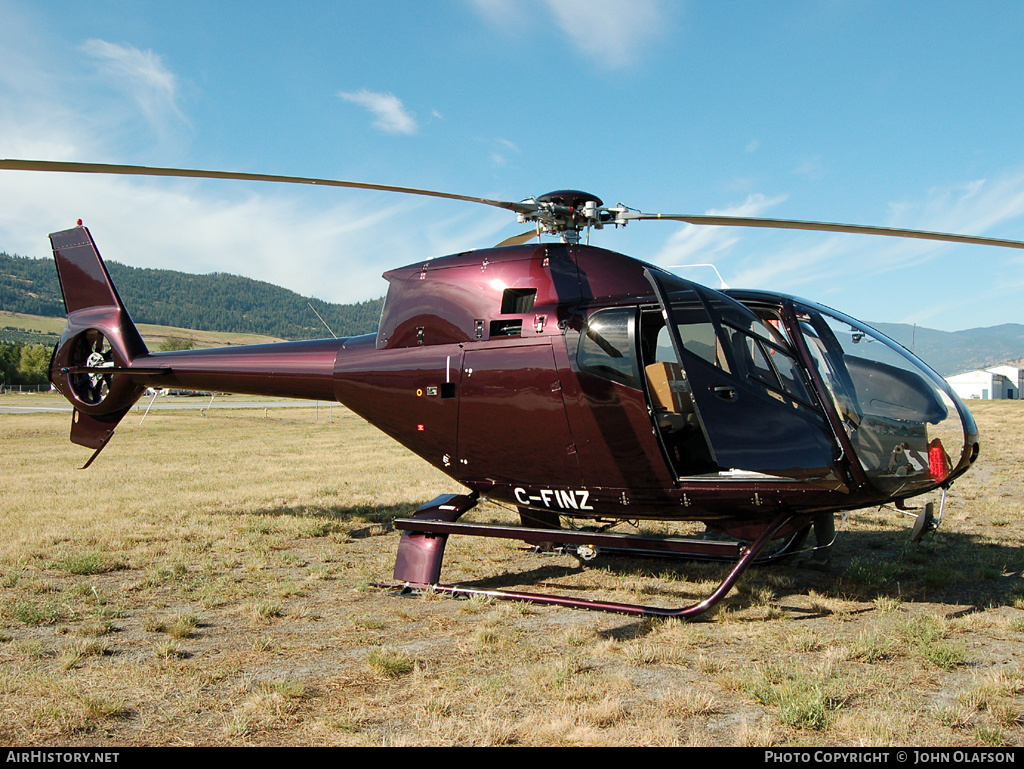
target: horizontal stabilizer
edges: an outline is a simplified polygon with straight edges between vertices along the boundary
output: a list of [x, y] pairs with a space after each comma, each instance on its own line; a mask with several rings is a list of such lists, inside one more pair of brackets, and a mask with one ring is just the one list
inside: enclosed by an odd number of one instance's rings
[[172, 369], [168, 367], [120, 367], [98, 366], [93, 367], [87, 366], [67, 366], [60, 369], [62, 374], [97, 374], [102, 375], [122, 373], [128, 373], [137, 378], [147, 378], [163, 376], [172, 373]]

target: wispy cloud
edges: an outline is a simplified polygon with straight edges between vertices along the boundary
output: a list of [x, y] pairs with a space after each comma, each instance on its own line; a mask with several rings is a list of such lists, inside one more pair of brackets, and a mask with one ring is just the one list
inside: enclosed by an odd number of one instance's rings
[[[860, 316], [873, 312], [879, 316], [866, 319], [924, 323], [937, 322], [940, 327], [961, 328], [987, 324], [970, 314], [968, 309], [1022, 291], [1020, 252], [1008, 249], [958, 245], [932, 241], [886, 237], [762, 231], [732, 231], [732, 237], [688, 234], [685, 229], [671, 238], [664, 251], [701, 245], [701, 257], [730, 251], [726, 278], [731, 286], [770, 289], [808, 296]], [[883, 226], [1021, 239], [1024, 232], [999, 229], [1024, 217], [1024, 171], [1016, 171], [993, 179], [967, 182], [931, 190], [920, 198], [891, 204]], [[889, 298], [887, 308], [880, 311], [878, 305], [882, 296]], [[931, 298], [928, 302], [914, 301], [923, 295]]]
[[[686, 264], [696, 262], [705, 263], [724, 256], [740, 237], [736, 228], [686, 224], [673, 234], [654, 258], [655, 263], [664, 266]], [[722, 209], [712, 209], [705, 212], [709, 215], [751, 217], [759, 216], [772, 207], [781, 203], [786, 199], [785, 195], [769, 198], [759, 193], [750, 195], [742, 204]]]
[[[0, 249], [36, 258], [50, 255], [46, 234], [72, 226], [79, 217], [89, 226], [105, 258], [139, 266], [198, 272], [222, 271], [241, 274], [332, 301], [359, 301], [382, 294], [387, 286], [380, 273], [390, 267], [496, 242], [509, 217], [503, 214], [437, 224], [449, 209], [440, 201], [432, 203], [381, 193], [294, 189], [255, 184], [0, 171]], [[8, 64], [18, 63], [17, 71], [3, 67], [0, 78], [0, 157], [13, 157], [124, 162], [128, 137], [137, 139], [152, 159], [153, 136], [138, 124], [148, 118], [180, 121], [178, 78], [151, 52], [96, 40], [60, 58], [41, 46], [24, 45]], [[6, 40], [9, 32], [0, 26], [0, 40]]]
[[478, 13], [491, 25], [505, 30], [521, 28], [544, 17], [542, 9], [546, 8], [549, 16], [578, 52], [604, 69], [613, 70], [635, 65], [641, 58], [646, 45], [666, 29], [669, 14], [663, 0], [632, 0], [628, 5], [616, 0], [534, 0], [527, 2], [520, 0], [468, 0]]
[[100, 73], [106, 77], [111, 85], [130, 96], [151, 124], [160, 128], [169, 118], [184, 123], [188, 122], [177, 105], [178, 89], [176, 76], [164, 66], [160, 57], [151, 50], [143, 51], [130, 45], [120, 45], [92, 38], [81, 46], [81, 50], [97, 62]]
[[820, 179], [824, 174], [825, 170], [820, 155], [815, 156], [803, 159], [792, 171], [793, 175], [809, 179]]
[[[49, 255], [46, 233], [73, 226], [79, 216], [89, 227], [105, 258], [136, 266], [169, 269], [198, 273], [227, 272], [263, 280], [330, 301], [359, 301], [383, 294], [387, 287], [380, 275], [385, 269], [443, 253], [425, 250], [423, 234], [435, 220], [425, 208], [396, 195], [309, 192], [278, 189], [274, 187], [189, 180], [1, 172], [0, 197], [4, 209], [0, 221], [0, 241], [6, 251], [39, 258]], [[492, 242], [492, 238], [469, 243], [456, 232], [438, 233], [439, 247], [458, 244], [458, 251]]]
[[647, 43], [660, 34], [664, 28], [666, 14], [659, 0], [632, 0], [627, 5], [615, 0], [544, 0], [559, 26], [583, 55], [608, 69], [617, 69], [635, 64]]
[[904, 201], [889, 205], [891, 226], [902, 226], [943, 231], [956, 231], [971, 234], [984, 234], [1001, 223], [1024, 215], [1024, 170], [991, 179], [972, 180], [967, 182], [931, 189], [923, 200]]
[[410, 135], [416, 133], [418, 127], [414, 116], [405, 108], [400, 99], [390, 93], [373, 92], [365, 89], [352, 92], [339, 92], [338, 96], [345, 100], [363, 107], [375, 116], [374, 126], [387, 133]]
[[518, 155], [520, 151], [519, 147], [513, 142], [503, 138], [499, 137], [494, 141], [499, 147], [491, 152], [491, 158], [493, 163], [498, 166], [505, 166], [509, 161], [508, 155], [513, 154]]
[[[730, 283], [750, 287], [782, 284], [784, 290], [829, 281], [841, 290], [854, 274], [858, 279], [875, 278], [902, 268], [918, 266], [959, 248], [958, 253], [984, 254], [998, 264], [1011, 264], [1021, 253], [1003, 249], [963, 251], [961, 247], [934, 241], [871, 236], [792, 234], [777, 232], [774, 239], [768, 231], [759, 230], [757, 238], [762, 241], [755, 254], [736, 253]], [[1017, 220], [1024, 215], [1024, 170], [991, 180], [974, 181], [933, 190], [923, 199], [890, 204], [888, 217], [882, 226], [1000, 237], [991, 231], [1003, 223]], [[721, 253], [747, 237], [741, 229], [687, 226], [672, 236], [658, 256], [658, 263], [663, 264], [697, 254], [704, 255]], [[752, 195], [740, 206], [718, 212], [738, 216], [759, 216], [768, 208], [784, 201], [784, 196], [769, 199], [762, 195]], [[1008, 238], [1021, 238], [1021, 232], [1003, 234]]]

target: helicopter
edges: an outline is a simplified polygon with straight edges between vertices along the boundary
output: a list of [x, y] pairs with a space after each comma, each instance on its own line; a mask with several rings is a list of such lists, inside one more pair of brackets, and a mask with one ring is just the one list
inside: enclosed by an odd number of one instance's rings
[[[751, 564], [771, 563], [797, 552], [816, 517], [887, 504], [915, 516], [914, 541], [939, 527], [949, 485], [970, 468], [979, 455], [978, 427], [964, 403], [941, 377], [914, 354], [858, 320], [815, 302], [764, 290], [712, 289], [632, 257], [581, 242], [581, 233], [646, 220], [852, 233], [1024, 248], [1024, 242], [871, 226], [711, 215], [649, 214], [572, 189], [514, 202], [382, 184], [246, 173], [46, 161], [1, 160], [3, 170], [193, 177], [346, 187], [452, 199], [507, 209], [533, 228], [496, 246], [418, 262], [383, 273], [389, 285], [377, 332], [356, 337], [150, 353], [129, 316], [88, 229], [80, 226], [49, 235], [68, 317], [50, 363], [50, 382], [74, 407], [70, 440], [93, 450], [88, 468], [147, 388], [175, 388], [338, 401], [469, 490], [433, 499], [393, 525], [402, 532], [392, 581], [381, 586], [493, 597], [638, 615], [691, 618], [714, 608]], [[446, 539], [452, 535], [508, 538], [590, 560], [599, 552], [728, 561], [733, 567], [710, 596], [687, 607], [669, 608], [440, 583]], [[610, 532], [612, 523], [642, 520], [705, 523], [725, 538], [654, 537]], [[483, 497], [519, 510], [521, 526], [503, 526], [460, 521]], [[914, 512], [906, 500], [938, 489], [943, 495], [937, 518], [931, 502]]]

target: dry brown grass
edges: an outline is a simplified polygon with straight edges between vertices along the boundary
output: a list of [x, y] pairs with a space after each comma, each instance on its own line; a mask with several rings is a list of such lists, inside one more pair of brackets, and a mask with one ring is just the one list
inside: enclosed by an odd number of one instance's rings
[[[0, 737], [6, 744], [61, 745], [1024, 745], [1024, 586], [1020, 543], [1024, 527], [1024, 403], [974, 403], [984, 442], [980, 465], [955, 485], [939, 535], [915, 549], [907, 545], [909, 523], [890, 512], [859, 511], [841, 526], [833, 574], [824, 575], [787, 565], [750, 574], [713, 618], [692, 625], [488, 601], [397, 597], [368, 586], [390, 577], [398, 538], [389, 523], [436, 495], [460, 488], [344, 410], [335, 409], [335, 420], [314, 422], [312, 410], [183, 412], [152, 412], [142, 426], [130, 415], [92, 469], [78, 470], [89, 452], [67, 442], [68, 415], [0, 416], [5, 466], [0, 486]], [[452, 538], [442, 578], [679, 607], [704, 594], [721, 572], [715, 567], [598, 559], [584, 568], [568, 557], [525, 554], [512, 542]], [[514, 520], [509, 511], [487, 504], [472, 519]]]
[[[157, 350], [162, 342], [172, 337], [193, 340], [195, 347], [216, 347], [231, 344], [255, 344], [282, 341], [278, 338], [265, 335], [196, 330], [150, 324], [139, 324], [138, 328], [149, 350]], [[0, 326], [9, 326], [18, 329], [60, 335], [66, 324], [66, 319], [62, 317], [52, 317], [0, 311]]]

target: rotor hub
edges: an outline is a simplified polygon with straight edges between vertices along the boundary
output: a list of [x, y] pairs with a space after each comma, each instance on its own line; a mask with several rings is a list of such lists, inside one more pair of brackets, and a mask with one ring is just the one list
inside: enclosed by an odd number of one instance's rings
[[[627, 209], [620, 206], [615, 208], [607, 208], [599, 197], [583, 191], [570, 189], [553, 191], [535, 198], [528, 199], [520, 204], [519, 222], [536, 222], [539, 232], [558, 235], [563, 242], [572, 243], [579, 242], [582, 229], [592, 227], [599, 230], [606, 224], [626, 224], [620, 215]], [[523, 207], [529, 207], [524, 212]]]
[[538, 197], [536, 201], [541, 204], [549, 203], [555, 205], [567, 207], [571, 209], [582, 209], [590, 200], [598, 207], [603, 205], [603, 201], [596, 196], [586, 192], [578, 190], [557, 190]]

